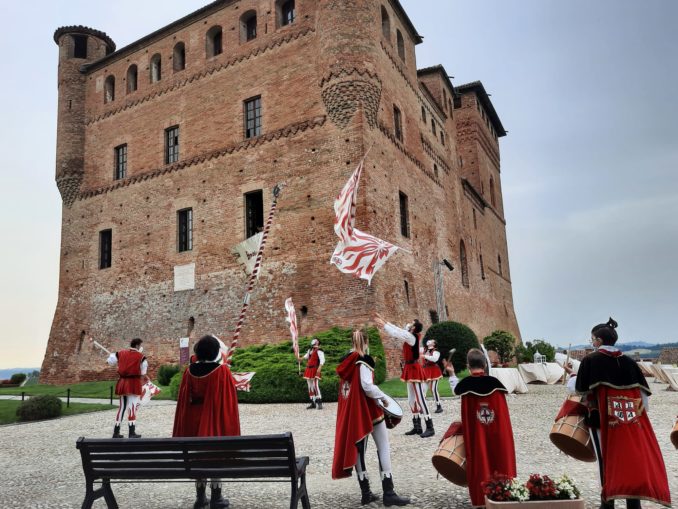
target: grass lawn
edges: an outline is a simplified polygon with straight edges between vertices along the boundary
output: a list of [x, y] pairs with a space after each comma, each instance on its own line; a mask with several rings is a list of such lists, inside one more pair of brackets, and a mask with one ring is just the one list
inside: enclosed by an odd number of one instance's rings
[[[21, 387], [9, 388], [4, 388], [0, 389], [0, 395], [20, 395], [23, 391], [28, 395], [54, 395], [62, 397], [66, 397], [68, 388], [71, 388], [71, 398], [97, 398], [108, 399], [110, 396], [110, 388], [115, 386], [116, 381], [99, 381], [97, 382], [84, 382], [75, 384], [58, 386], [39, 384]], [[154, 399], [171, 399], [168, 386], [157, 386], [162, 390]], [[114, 394], [114, 401], [118, 399]]]
[[[406, 384], [398, 378], [394, 378], [385, 381], [378, 387], [386, 394], [394, 398], [407, 398], [407, 391]], [[444, 378], [440, 379], [438, 388], [441, 397], [449, 397], [452, 395], [448, 380], [445, 376]], [[468, 376], [468, 371], [465, 370], [458, 375], [460, 380]]]
[[[71, 403], [69, 408], [67, 408], [64, 403], [62, 407], [62, 416], [72, 415], [116, 408], [115, 406], [104, 404]], [[7, 424], [19, 421], [16, 415], [17, 408], [23, 403], [19, 400], [0, 400], [0, 424]]]

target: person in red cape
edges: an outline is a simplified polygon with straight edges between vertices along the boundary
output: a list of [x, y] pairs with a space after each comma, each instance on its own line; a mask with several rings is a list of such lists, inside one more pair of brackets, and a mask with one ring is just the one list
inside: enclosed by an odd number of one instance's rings
[[[420, 353], [421, 338], [423, 326], [417, 318], [403, 329], [385, 321], [380, 315], [376, 314], [375, 321], [378, 326], [383, 329], [385, 333], [394, 338], [402, 341], [402, 367], [401, 380], [406, 382], [408, 393], [408, 401], [413, 417], [413, 428], [405, 435], [418, 435], [422, 438], [428, 438], [435, 434], [433, 423], [426, 400], [425, 374], [419, 359]], [[422, 413], [426, 424], [426, 431], [422, 429], [421, 417]]]
[[317, 409], [322, 410], [323, 406], [319, 383], [321, 376], [321, 371], [325, 361], [324, 353], [320, 348], [320, 342], [318, 338], [314, 338], [311, 342], [311, 347], [303, 357], [297, 356], [299, 362], [303, 359], [307, 360], [307, 365], [304, 374], [304, 378], [307, 382], [309, 397], [311, 401], [307, 409]]
[[508, 391], [498, 379], [484, 374], [487, 363], [485, 355], [480, 349], [471, 349], [466, 356], [470, 375], [459, 382], [453, 388], [456, 395], [461, 396], [461, 410], [462, 422], [453, 422], [443, 438], [463, 433], [466, 458], [466, 470], [469, 493], [473, 507], [485, 507], [482, 483], [488, 480], [495, 472], [512, 478], [516, 477], [516, 463], [513, 433], [508, 408], [505, 397]]
[[670, 495], [665, 465], [651, 424], [647, 414], [650, 389], [637, 363], [614, 346], [618, 340], [617, 323], [611, 318], [607, 323], [595, 326], [591, 331], [593, 341], [598, 340], [602, 342], [598, 350], [584, 357], [580, 365], [576, 380], [576, 391], [584, 395], [588, 410], [587, 422], [598, 461], [601, 484], [601, 509], [613, 509], [615, 499], [626, 499], [627, 509], [641, 508], [640, 500], [648, 500], [670, 507]]
[[352, 337], [353, 350], [342, 359], [336, 370], [340, 380], [332, 471], [332, 479], [350, 478], [353, 468], [355, 467], [361, 491], [361, 504], [365, 505], [378, 500], [371, 490], [366, 470], [365, 457], [368, 438], [371, 433], [376, 444], [381, 473], [383, 493], [383, 502], [385, 506], [403, 506], [409, 504], [409, 498], [398, 496], [394, 490], [391, 468], [390, 447], [383, 411], [375, 401], [381, 400], [383, 405], [388, 405], [384, 394], [374, 383], [374, 373], [375, 361], [368, 353], [368, 337], [363, 331], [355, 330]]
[[113, 438], [124, 438], [119, 429], [127, 411], [129, 438], [142, 438], [136, 431], [136, 418], [142, 393], [142, 380], [147, 373], [148, 365], [146, 358], [142, 353], [142, 339], [136, 338], [130, 342], [130, 348], [115, 353], [111, 353], [107, 360], [108, 365], [117, 366], [119, 377], [115, 389], [115, 394], [119, 396], [119, 407], [116, 417]]
[[[423, 353], [423, 364], [424, 378], [427, 388], [431, 387], [430, 388], [435, 401], [436, 407], [435, 413], [442, 413], [443, 411], [438, 388], [439, 381], [443, 376], [443, 375], [438, 363], [440, 360], [440, 353], [437, 349], [437, 342], [433, 339], [429, 339], [426, 343], [426, 349]], [[427, 389], [423, 390], [427, 394]]]
[[[179, 390], [174, 422], [173, 437], [240, 436], [240, 429], [238, 405], [235, 383], [228, 365], [220, 363], [220, 343], [215, 337], [207, 335], [200, 339], [194, 347], [195, 355], [192, 362], [184, 373]], [[221, 492], [221, 482], [217, 479], [212, 479], [209, 505], [210, 509], [221, 509], [229, 506], [228, 500], [224, 499]], [[208, 506], [206, 494], [206, 480], [197, 480], [196, 485], [196, 500], [193, 509], [201, 509]]]

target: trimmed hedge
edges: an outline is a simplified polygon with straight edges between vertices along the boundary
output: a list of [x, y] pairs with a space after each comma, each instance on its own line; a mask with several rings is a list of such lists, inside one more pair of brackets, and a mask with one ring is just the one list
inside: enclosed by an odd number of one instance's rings
[[166, 386], [170, 384], [171, 380], [175, 374], [181, 371], [181, 366], [174, 364], [167, 364], [159, 367], [157, 374], [157, 378], [159, 385]]
[[28, 376], [24, 373], [16, 373], [12, 375], [10, 380], [12, 384], [20, 384], [24, 382]]
[[456, 348], [456, 352], [452, 355], [452, 363], [456, 372], [459, 373], [466, 369], [466, 359], [468, 351], [472, 348], [479, 348], [479, 343], [476, 335], [469, 327], [459, 322], [445, 321], [433, 325], [428, 329], [424, 338], [424, 345], [428, 339], [436, 339], [437, 347], [441, 354], [441, 359], [447, 358], [449, 352], [452, 348]]
[[42, 395], [33, 397], [24, 402], [17, 408], [16, 413], [20, 421], [32, 421], [48, 419], [59, 417], [62, 412], [62, 402], [58, 397], [51, 395]]

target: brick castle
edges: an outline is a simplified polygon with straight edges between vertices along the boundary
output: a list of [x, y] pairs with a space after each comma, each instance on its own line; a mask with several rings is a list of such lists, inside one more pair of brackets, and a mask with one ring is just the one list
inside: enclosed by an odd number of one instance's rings
[[[415, 48], [422, 40], [398, 0], [218, 0], [116, 51], [114, 41], [103, 32], [80, 26], [61, 27], [53, 34], [59, 50], [56, 182], [63, 201], [58, 303], [42, 368], [42, 382], [59, 383], [98, 379], [107, 374], [103, 356], [84, 341], [90, 334], [115, 350], [127, 346], [131, 337], [141, 337], [153, 370], [163, 363], [178, 361], [179, 338], [213, 332], [229, 340], [240, 309], [246, 277], [230, 248], [259, 230], [268, 212], [274, 184], [285, 182], [241, 340], [244, 345], [289, 339], [283, 303], [291, 295], [300, 313], [301, 335], [338, 325], [365, 324], [375, 311], [400, 324], [417, 316], [426, 324], [445, 318], [467, 323], [481, 338], [497, 328], [520, 334], [513, 307], [500, 174], [499, 138], [507, 134], [481, 82], [455, 86], [442, 65], [417, 70]], [[356, 223], [359, 228], [411, 251], [394, 254], [370, 285], [342, 274], [328, 262], [335, 246], [333, 200], [370, 146], [361, 183]], [[397, 373], [399, 350], [386, 338], [389, 372]]]

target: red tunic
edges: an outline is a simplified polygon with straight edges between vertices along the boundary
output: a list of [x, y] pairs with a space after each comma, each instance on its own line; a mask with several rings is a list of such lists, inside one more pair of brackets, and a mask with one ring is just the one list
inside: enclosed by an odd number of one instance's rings
[[352, 469], [356, 462], [358, 454], [356, 444], [373, 431], [374, 425], [384, 419], [384, 414], [372, 398], [367, 397], [362, 388], [360, 380], [360, 364], [365, 363], [357, 353], [352, 352], [341, 363], [336, 370], [340, 378], [338, 403], [332, 471], [332, 479], [339, 479], [351, 476]]
[[419, 361], [419, 348], [420, 338], [419, 334], [413, 334], [416, 339], [415, 344], [412, 346], [403, 341], [402, 353], [403, 359], [403, 364], [401, 376], [401, 380], [405, 382], [421, 382], [425, 381], [425, 375], [422, 367]]
[[184, 373], [179, 391], [173, 431], [173, 437], [240, 436], [240, 428], [238, 406], [236, 390], [232, 375], [227, 365], [221, 365], [206, 375], [200, 377], [192, 375], [189, 368]]
[[142, 384], [141, 365], [145, 359], [141, 352], [134, 349], [129, 349], [117, 352], [118, 366], [118, 373], [120, 377], [116, 385], [115, 392], [116, 395], [136, 395], [141, 396], [142, 392]]
[[320, 361], [318, 353], [318, 348], [311, 349], [306, 368], [304, 374], [304, 379], [320, 379], [322, 378], [320, 373], [317, 373], [317, 371], [320, 366]]
[[482, 375], [473, 375], [461, 381], [455, 389], [455, 393], [461, 396], [461, 411], [466, 459], [466, 470], [470, 497], [473, 506], [484, 506], [484, 495], [481, 483], [487, 480], [496, 472], [512, 477], [516, 476], [515, 450], [511, 423], [505, 396], [506, 390], [496, 378]]
[[437, 363], [428, 360], [424, 358], [423, 362], [424, 380], [429, 381], [438, 380], [442, 378], [442, 372], [439, 367]]

